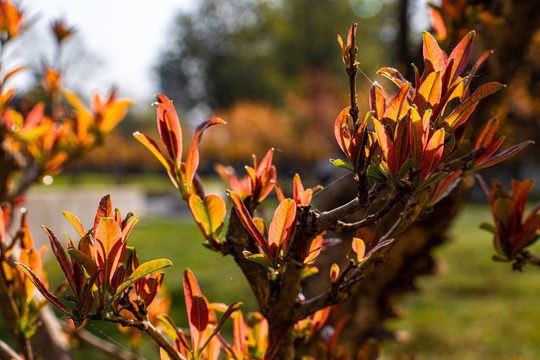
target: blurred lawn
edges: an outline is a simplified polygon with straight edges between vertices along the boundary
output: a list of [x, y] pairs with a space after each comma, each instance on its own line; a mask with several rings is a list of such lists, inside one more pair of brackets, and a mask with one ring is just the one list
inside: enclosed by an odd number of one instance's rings
[[402, 317], [389, 323], [393, 329], [398, 331], [407, 341], [388, 343], [383, 346], [383, 359], [393, 359], [398, 355], [418, 355], [421, 360], [435, 359], [439, 360], [452, 359], [468, 360], [489, 359], [540, 359], [540, 332], [538, 326], [540, 322], [540, 269], [526, 267], [522, 273], [512, 271], [510, 264], [492, 262], [491, 257], [493, 253], [490, 234], [477, 226], [481, 223], [491, 221], [487, 207], [470, 205], [458, 218], [453, 230], [454, 240], [437, 250], [436, 256], [441, 262], [441, 273], [437, 276], [421, 278], [417, 285], [422, 290], [414, 295], [405, 297], [402, 302]]
[[[486, 207], [470, 205], [460, 216], [453, 230], [455, 239], [438, 249], [436, 255], [442, 264], [440, 275], [421, 278], [418, 284], [420, 292], [405, 297], [402, 302], [403, 313], [399, 319], [390, 321], [389, 326], [400, 333], [406, 341], [384, 343], [382, 351], [383, 359], [390, 360], [399, 355], [418, 355], [421, 360], [436, 359], [440, 360], [449, 359], [511, 359], [518, 355], [525, 359], [540, 359], [540, 332], [537, 326], [540, 322], [540, 273], [538, 269], [528, 268], [522, 273], [514, 272], [508, 264], [496, 263], [491, 260], [492, 250], [489, 234], [477, 227], [482, 222], [491, 221]], [[230, 257], [224, 257], [201, 246], [202, 235], [190, 219], [156, 218], [144, 218], [139, 221], [127, 242], [136, 248], [141, 261], [159, 258], [169, 258], [174, 262], [173, 267], [166, 269], [166, 284], [174, 305], [170, 315], [181, 328], [187, 325], [182, 290], [182, 273], [185, 268], [190, 268], [198, 280], [203, 292], [211, 302], [223, 302], [227, 304], [242, 300], [246, 312], [254, 309], [255, 302], [243, 277]], [[111, 335], [115, 333], [114, 327], [107, 326], [101, 330]], [[151, 359], [154, 350], [147, 344], [145, 354]], [[116, 340], [125, 343], [120, 337], [114, 336]]]

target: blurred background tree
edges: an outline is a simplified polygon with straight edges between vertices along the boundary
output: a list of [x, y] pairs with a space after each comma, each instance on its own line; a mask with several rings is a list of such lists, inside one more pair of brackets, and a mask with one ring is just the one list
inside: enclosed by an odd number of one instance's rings
[[[408, 5], [408, 1], [352, 0], [313, 1], [309, 0], [274, 1], [234, 0], [203, 0], [192, 12], [180, 13], [171, 28], [172, 39], [156, 67], [163, 92], [169, 94], [197, 123], [211, 111], [227, 119], [229, 126], [212, 132], [203, 146], [206, 158], [231, 163], [244, 163], [252, 153], [262, 154], [272, 145], [285, 154], [294, 154], [295, 159], [287, 168], [310, 167], [325, 154], [336, 149], [330, 129], [343, 104], [347, 102], [346, 75], [343, 70], [336, 35], [345, 33], [350, 23], [359, 22], [360, 55], [361, 67], [366, 74], [373, 74], [383, 63], [395, 63], [401, 52], [394, 50], [395, 42], [399, 40], [399, 9], [411, 7], [424, 9], [423, 14], [428, 15], [423, 1]], [[240, 133], [246, 144], [227, 141]], [[369, 80], [365, 79], [358, 85], [366, 91], [370, 85]], [[286, 155], [277, 161], [285, 162], [293, 160]], [[307, 144], [319, 144], [315, 149]]]

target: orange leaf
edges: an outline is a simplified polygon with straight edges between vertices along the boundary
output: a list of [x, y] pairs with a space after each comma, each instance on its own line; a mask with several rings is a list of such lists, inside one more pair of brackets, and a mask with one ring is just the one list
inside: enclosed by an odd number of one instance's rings
[[349, 149], [351, 141], [351, 136], [348, 130], [347, 125], [350, 114], [350, 105], [342, 110], [336, 119], [334, 126], [334, 134], [337, 141], [340, 147], [349, 160], [352, 161]]
[[82, 223], [77, 216], [72, 213], [68, 211], [67, 211], [62, 212], [62, 213], [74, 227], [79, 235], [80, 236], [82, 237], [86, 235], [86, 231], [83, 226]]
[[228, 190], [227, 192], [231, 199], [237, 215], [240, 221], [244, 227], [253, 238], [259, 247], [260, 246], [263, 251], [268, 256], [270, 253], [268, 246], [263, 237], [259, 231], [246, 207], [240, 197], [235, 192]]
[[469, 59], [472, 48], [475, 35], [475, 31], [472, 31], [467, 34], [453, 50], [448, 59], [454, 59], [451, 69], [446, 69], [446, 71], [450, 71], [450, 79], [449, 83], [452, 84], [456, 79], [461, 74], [468, 64]]
[[330, 270], [330, 278], [333, 284], [334, 283], [338, 280], [340, 269], [338, 265], [334, 263], [331, 267]]
[[352, 244], [352, 248], [355, 253], [357, 254], [357, 261], [360, 262], [364, 259], [366, 251], [366, 247], [364, 241], [359, 238], [353, 238]]
[[444, 71], [446, 67], [446, 63], [445, 56], [443, 52], [434, 38], [429, 32], [422, 32], [423, 38], [423, 55], [424, 59], [430, 62], [433, 67], [434, 71]]
[[426, 147], [422, 164], [421, 169], [420, 177], [422, 180], [427, 178], [433, 171], [438, 164], [442, 156], [444, 148], [444, 139], [445, 133], [444, 129], [438, 129], [432, 136], [429, 141]]
[[428, 75], [428, 77], [424, 80], [420, 86], [416, 95], [413, 102], [418, 106], [418, 112], [423, 113], [426, 108], [433, 109], [440, 101], [442, 93], [441, 71], [435, 71]]
[[376, 119], [373, 119], [375, 127], [377, 137], [379, 145], [382, 151], [384, 157], [386, 161], [388, 161], [388, 157], [392, 144], [389, 136], [386, 130], [380, 121]]
[[383, 119], [386, 120], [393, 129], [397, 123], [406, 115], [408, 111], [410, 106], [410, 102], [408, 97], [410, 88], [411, 88], [411, 83], [406, 83], [401, 87], [399, 91], [391, 101], [389, 105], [384, 112]]
[[275, 258], [280, 249], [286, 249], [289, 240], [292, 233], [296, 218], [296, 203], [291, 199], [285, 199], [278, 207], [274, 213], [274, 215], [269, 227], [268, 244], [271, 254], [271, 258]]
[[137, 140], [143, 144], [146, 148], [152, 152], [152, 153], [165, 168], [169, 173], [172, 173], [174, 165], [172, 164], [170, 160], [166, 159], [164, 155], [162, 154], [154, 140], [139, 132], [135, 132], [133, 135]]
[[116, 221], [110, 217], [102, 217], [98, 223], [95, 235], [95, 251], [99, 269], [104, 269], [103, 275], [105, 282], [105, 286], [111, 281], [119, 261], [123, 244], [123, 240], [121, 230]]
[[389, 97], [384, 89], [379, 84], [375, 82], [371, 88], [369, 97], [370, 101], [370, 107], [373, 112], [374, 110], [374, 117], [381, 120], [384, 114], [385, 110], [385, 105], [386, 99], [389, 99]]
[[76, 125], [78, 142], [86, 142], [89, 135], [90, 128], [94, 119], [92, 113], [84, 105], [79, 98], [75, 93], [68, 90], [63, 90], [63, 94], [69, 102], [75, 109], [77, 112]]
[[204, 231], [205, 235], [210, 236], [215, 233], [222, 224], [226, 214], [226, 206], [224, 200], [217, 195], [212, 194], [205, 197], [204, 201], [200, 199], [200, 197], [196, 195], [191, 195], [189, 199], [189, 206], [195, 220], [201, 226]]
[[505, 85], [495, 82], [489, 82], [481, 86], [469, 97], [462, 103], [443, 121], [443, 125], [447, 130], [448, 133], [452, 133], [458, 126], [467, 121], [480, 100], [504, 88]]
[[48, 291], [44, 284], [31, 269], [27, 266], [21, 263], [16, 263], [19, 267], [26, 275], [32, 282], [45, 298], [48, 300], [61, 311], [69, 317], [71, 318], [73, 316], [58, 299], [58, 298]]
[[190, 331], [190, 335], [192, 343], [192, 347], [193, 351], [197, 351], [199, 347], [200, 337], [200, 332], [197, 326], [197, 320], [194, 316], [195, 314], [193, 311], [194, 302], [196, 297], [201, 298], [203, 297], [198, 283], [194, 275], [190, 269], [186, 269], [184, 273], [183, 280], [183, 284], [186, 307], [189, 323]]
[[158, 107], [157, 112], [157, 119], [159, 134], [172, 161], [179, 167], [181, 163], [182, 151], [182, 133], [178, 116], [176, 111], [171, 101], [164, 95], [161, 94], [156, 96], [158, 101], [154, 104]]
[[226, 122], [220, 118], [216, 117], [204, 122], [197, 127], [196, 132], [193, 139], [189, 150], [187, 156], [185, 164], [186, 174], [186, 178], [185, 180], [189, 187], [191, 186], [194, 176], [199, 164], [199, 155], [198, 146], [201, 140], [203, 134], [206, 129], [211, 126], [221, 124], [226, 124]]

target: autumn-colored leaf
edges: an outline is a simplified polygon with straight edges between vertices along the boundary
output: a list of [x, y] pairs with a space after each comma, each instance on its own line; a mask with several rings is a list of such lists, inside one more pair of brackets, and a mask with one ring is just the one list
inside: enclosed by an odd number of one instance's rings
[[392, 144], [389, 136], [386, 130], [383, 125], [379, 120], [375, 119], [373, 119], [374, 124], [379, 145], [386, 160], [387, 162], [388, 160], [388, 155], [392, 146]]
[[475, 169], [480, 169], [495, 165], [507, 159], [522, 150], [526, 147], [535, 143], [532, 141], [526, 141], [519, 144], [515, 145], [500, 153], [490, 158], [481, 164], [475, 165]]
[[72, 213], [68, 211], [63, 211], [62, 213], [74, 227], [78, 234], [78, 235], [82, 237], [86, 235], [86, 231], [83, 226], [82, 223], [78, 217]]
[[444, 148], [444, 139], [445, 133], [444, 129], [438, 129], [432, 136], [429, 141], [426, 147], [424, 156], [421, 168], [420, 179], [426, 179], [430, 175], [438, 164], [442, 156]]
[[338, 280], [340, 271], [339, 265], [334, 263], [331, 267], [330, 270], [330, 278], [333, 283], [334, 283]]
[[499, 127], [499, 122], [497, 118], [493, 118], [488, 122], [482, 131], [476, 142], [475, 149], [486, 148], [494, 141], [497, 132]]
[[137, 140], [143, 144], [146, 148], [152, 152], [152, 153], [164, 167], [168, 172], [172, 172], [174, 165], [162, 154], [154, 140], [139, 132], [135, 132], [133, 135]]
[[121, 230], [117, 222], [113, 218], [107, 217], [102, 217], [97, 226], [95, 236], [95, 249], [97, 262], [100, 269], [104, 269], [104, 286], [108, 285], [112, 279], [116, 268], [120, 259], [123, 242]]
[[216, 232], [222, 226], [226, 213], [226, 206], [224, 200], [217, 195], [212, 194], [205, 197], [204, 201], [197, 195], [191, 195], [189, 199], [189, 207], [195, 220], [202, 228], [205, 235], [210, 236]]
[[351, 161], [349, 150], [348, 151], [350, 144], [351, 140], [351, 136], [349, 131], [343, 128], [347, 125], [350, 114], [350, 106], [343, 109], [338, 116], [334, 124], [334, 134], [337, 142], [342, 150], [349, 159]]
[[199, 164], [199, 155], [198, 146], [202, 138], [204, 131], [209, 127], [220, 124], [226, 124], [226, 122], [220, 118], [216, 117], [206, 121], [199, 125], [197, 128], [186, 158], [185, 165], [185, 180], [188, 185], [192, 184], [194, 176]]
[[206, 301], [204, 297], [194, 296], [192, 300], [192, 304], [190, 318], [190, 324], [192, 324], [196, 327], [199, 332], [203, 332], [207, 328], [209, 319], [208, 315], [208, 306]]
[[357, 262], [361, 263], [365, 256], [366, 251], [366, 247], [364, 242], [362, 239], [354, 237], [352, 243], [352, 250], [356, 253], [357, 257]]
[[231, 199], [237, 215], [240, 221], [244, 227], [252, 237], [257, 244], [265, 253], [265, 254], [269, 255], [270, 251], [266, 242], [254, 223], [251, 216], [240, 197], [235, 192], [228, 190], [227, 192]]
[[389, 67], [385, 67], [378, 70], [377, 73], [385, 77], [397, 85], [398, 87], [402, 88], [405, 83], [407, 83], [407, 81], [405, 78], [397, 69]]
[[474, 40], [475, 32], [471, 31], [465, 36], [453, 50], [448, 58], [450, 59], [454, 59], [454, 61], [451, 68], [445, 71], [450, 71], [450, 79], [449, 83], [452, 84], [456, 79], [462, 73], [466, 67], [468, 63]]
[[424, 59], [430, 62], [433, 67], [433, 71], [444, 71], [446, 67], [446, 63], [445, 56], [443, 52], [437, 42], [432, 35], [428, 32], [422, 32], [423, 38], [423, 55]]
[[194, 316], [193, 309], [194, 304], [194, 300], [197, 296], [199, 298], [203, 297], [200, 288], [196, 279], [193, 273], [187, 268], [184, 273], [183, 280], [183, 284], [186, 307], [188, 318], [193, 351], [197, 351], [199, 349], [200, 341], [200, 332], [197, 326], [197, 320]]
[[65, 275], [68, 282], [75, 293], [77, 290], [77, 286], [74, 277], [73, 268], [71, 263], [69, 259], [60, 242], [52, 230], [44, 226], [41, 227], [46, 231], [49, 238], [52, 250]]
[[69, 90], [65, 89], [62, 93], [69, 102], [75, 109], [77, 112], [77, 127], [76, 125], [77, 133], [77, 138], [81, 141], [85, 141], [89, 133], [89, 130], [94, 119], [93, 115], [90, 111], [81, 101], [77, 95], [73, 92]]
[[452, 133], [458, 126], [467, 121], [469, 117], [472, 113], [480, 100], [504, 88], [505, 85], [495, 82], [489, 82], [479, 87], [474, 93], [458, 106], [454, 110], [443, 122], [443, 125], [446, 129], [448, 133]]
[[438, 184], [432, 196], [428, 206], [433, 206], [450, 194], [453, 190], [459, 183], [461, 179], [462, 170], [458, 170], [453, 172]]
[[88, 278], [92, 277], [98, 270], [97, 266], [93, 260], [87, 256], [81, 251], [77, 249], [73, 248], [68, 248], [67, 252], [74, 261], [83, 269], [85, 277]]
[[31, 269], [27, 266], [21, 263], [16, 262], [17, 266], [21, 269], [32, 282], [44, 297], [49, 301], [61, 311], [69, 317], [70, 317], [71, 319], [72, 315], [59, 300], [58, 298], [48, 291], [44, 284]]
[[268, 237], [268, 245], [270, 252], [270, 256], [273, 260], [280, 249], [286, 249], [293, 229], [296, 218], [296, 203], [291, 199], [285, 199], [278, 207], [275, 212], [271, 224], [270, 222]]
[[376, 81], [372, 86], [370, 90], [370, 94], [369, 98], [371, 111], [374, 111], [374, 117], [381, 121], [385, 111], [385, 102], [389, 97], [384, 89]]
[[384, 113], [383, 118], [393, 128], [407, 113], [409, 109], [410, 105], [408, 96], [412, 83], [405, 83], [391, 101]]
[[182, 155], [182, 131], [177, 113], [171, 101], [165, 95], [159, 94], [157, 97], [157, 102], [153, 104], [158, 107], [157, 112], [157, 119], [159, 134], [171, 159], [176, 166], [180, 167]]
[[176, 337], [183, 347], [188, 350], [191, 351], [191, 347], [186, 340], [184, 335], [175, 324], [171, 317], [170, 316], [166, 314], [160, 314], [157, 318], [169, 329], [174, 331]]
[[416, 95], [413, 101], [417, 106], [420, 114], [422, 114], [426, 108], [431, 109], [435, 107], [440, 101], [442, 93], [441, 71], [435, 71], [428, 75], [426, 79], [422, 83], [417, 91]]

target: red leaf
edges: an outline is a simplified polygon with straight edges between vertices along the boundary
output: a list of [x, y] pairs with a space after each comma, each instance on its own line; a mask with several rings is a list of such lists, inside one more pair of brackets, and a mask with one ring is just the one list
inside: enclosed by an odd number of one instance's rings
[[499, 127], [499, 123], [497, 117], [489, 121], [484, 128], [481, 133], [477, 140], [476, 144], [475, 149], [486, 148], [494, 141], [495, 135]]
[[388, 162], [388, 155], [392, 145], [390, 138], [386, 130], [380, 121], [376, 119], [374, 119], [374, 123], [377, 137], [379, 145], [382, 151], [384, 157]]
[[526, 147], [534, 143], [533, 141], [528, 141], [515, 145], [500, 153], [492, 157], [481, 165], [474, 167], [477, 169], [485, 168], [499, 163], [508, 158], [512, 156]]
[[429, 109], [425, 112], [423, 117], [421, 118], [414, 104], [410, 109], [409, 114], [409, 141], [413, 159], [415, 159], [418, 166], [420, 164], [427, 141], [427, 137], [429, 136], [429, 118], [431, 114], [431, 110]]
[[291, 235], [292, 233], [296, 218], [296, 203], [291, 199], [285, 199], [278, 207], [274, 213], [274, 215], [269, 227], [268, 240], [268, 244], [270, 252], [270, 256], [273, 260], [281, 249], [286, 249]]
[[241, 311], [236, 311], [231, 316], [233, 320], [233, 328], [234, 348], [236, 356], [240, 356], [244, 354], [245, 342], [248, 336], [247, 328], [244, 322], [243, 316]]
[[171, 158], [177, 165], [179, 167], [181, 162], [182, 152], [182, 133], [178, 116], [171, 100], [170, 100], [164, 95], [161, 94], [156, 96], [158, 101], [154, 104], [158, 107], [157, 112], [157, 119], [159, 134]]
[[453, 172], [442, 181], [439, 182], [435, 191], [430, 201], [429, 205], [432, 206], [439, 202], [451, 193], [452, 191], [458, 184], [461, 179], [460, 177], [463, 171], [462, 170], [458, 170]]
[[194, 351], [198, 351], [199, 341], [200, 341], [199, 336], [200, 331], [196, 325], [196, 321], [194, 317], [193, 309], [195, 298], [203, 298], [200, 288], [194, 275], [189, 269], [186, 269], [184, 273], [183, 280], [183, 284], [186, 307], [189, 323], [191, 339], [192, 343], [192, 348]]
[[385, 77], [390, 80], [397, 85], [397, 86], [401, 88], [407, 81], [403, 75], [396, 69], [388, 67], [385, 67], [378, 70], [377, 73]]
[[167, 171], [168, 173], [172, 173], [174, 166], [169, 159], [168, 159], [162, 154], [154, 140], [139, 132], [136, 132], [132, 135], [140, 142], [149, 150], [150, 150]]
[[445, 55], [442, 51], [437, 42], [429, 32], [422, 32], [423, 38], [423, 57], [430, 62], [433, 67], [434, 71], [444, 71], [446, 67]]
[[423, 180], [427, 178], [433, 171], [438, 164], [442, 156], [444, 148], [444, 139], [445, 133], [444, 129], [438, 129], [432, 136], [429, 141], [426, 147], [424, 157], [422, 164], [420, 178]]
[[431, 8], [430, 11], [430, 18], [433, 28], [437, 33], [438, 36], [440, 40], [445, 40], [447, 37], [447, 31], [446, 26], [440, 12], [436, 9]]
[[385, 102], [389, 97], [384, 89], [378, 83], [374, 83], [370, 90], [370, 95], [369, 97], [371, 110], [374, 111], [374, 117], [381, 120], [384, 114], [385, 110]]
[[475, 35], [475, 31], [471, 31], [466, 35], [454, 49], [450, 55], [448, 59], [454, 59], [451, 69], [446, 69], [446, 71], [450, 71], [450, 84], [452, 84], [456, 79], [463, 71], [467, 66], [472, 48]]
[[70, 286], [74, 292], [77, 297], [79, 295], [77, 291], [78, 289], [74, 277], [73, 268], [71, 263], [67, 255], [58, 239], [51, 229], [44, 226], [41, 227], [46, 231], [49, 238], [51, 244], [51, 248], [67, 279]]
[[423, 113], [426, 108], [433, 109], [440, 101], [442, 93], [441, 71], [437, 71], [431, 73], [421, 84], [413, 101], [418, 107], [419, 113]]
[[333, 284], [334, 283], [338, 280], [338, 279], [340, 271], [339, 265], [334, 263], [331, 267], [330, 270], [330, 278]]
[[395, 136], [391, 150], [392, 155], [391, 158], [393, 158], [391, 162], [389, 160], [389, 166], [394, 175], [397, 177], [400, 172], [403, 165], [409, 154], [408, 131], [408, 119], [403, 119], [398, 125], [396, 129]]
[[227, 192], [231, 199], [237, 215], [240, 221], [244, 227], [252, 237], [257, 244], [263, 250], [266, 255], [270, 255], [270, 251], [263, 237], [257, 228], [251, 216], [240, 197], [235, 192], [228, 190]]
[[104, 269], [103, 275], [104, 283], [104, 288], [106, 288], [112, 279], [120, 258], [122, 248], [125, 244], [123, 240], [121, 230], [116, 221], [113, 218], [105, 217], [101, 218], [96, 230], [95, 245], [95, 249], [97, 262], [100, 269]]
[[409, 109], [410, 105], [409, 98], [408, 98], [410, 87], [411, 89], [411, 83], [405, 83], [399, 91], [391, 101], [389, 105], [384, 112], [383, 119], [385, 119], [392, 128], [406, 115]]
[[443, 122], [443, 126], [446, 128], [448, 133], [452, 133], [458, 126], [467, 121], [469, 117], [472, 113], [480, 100], [504, 88], [505, 85], [495, 82], [489, 82], [479, 87], [473, 94], [457, 107], [454, 110]]
[[216, 117], [206, 121], [201, 124], [197, 127], [196, 131], [186, 158], [185, 166], [186, 172], [186, 178], [185, 180], [189, 187], [191, 186], [194, 176], [199, 164], [199, 155], [198, 146], [202, 138], [204, 131], [209, 127], [220, 124], [226, 124], [226, 122], [220, 118]]
[[21, 263], [15, 262], [19, 267], [27, 276], [32, 282], [44, 297], [49, 301], [61, 311], [71, 318], [72, 315], [59, 300], [58, 298], [48, 291], [44, 284], [29, 267]]
[[351, 162], [352, 162], [351, 156], [349, 150], [351, 139], [350, 131], [348, 130], [347, 125], [350, 114], [350, 106], [343, 109], [338, 116], [334, 124], [334, 134], [337, 142], [344, 153]]
[[209, 320], [208, 307], [207, 303], [204, 297], [194, 296], [193, 298], [191, 312], [190, 320], [190, 324], [196, 327], [199, 332], [203, 332], [208, 325]]
[[[293, 198], [298, 205], [308, 205], [311, 203], [313, 191], [310, 189], [305, 190], [301, 180], [299, 174], [295, 174], [293, 182]], [[282, 202], [285, 199], [281, 199]]]
[[114, 216], [110, 195], [110, 194], [103, 196], [98, 206], [94, 223], [93, 231], [94, 239], [96, 238], [97, 228], [100, 221], [102, 217], [108, 217], [113, 218]]

